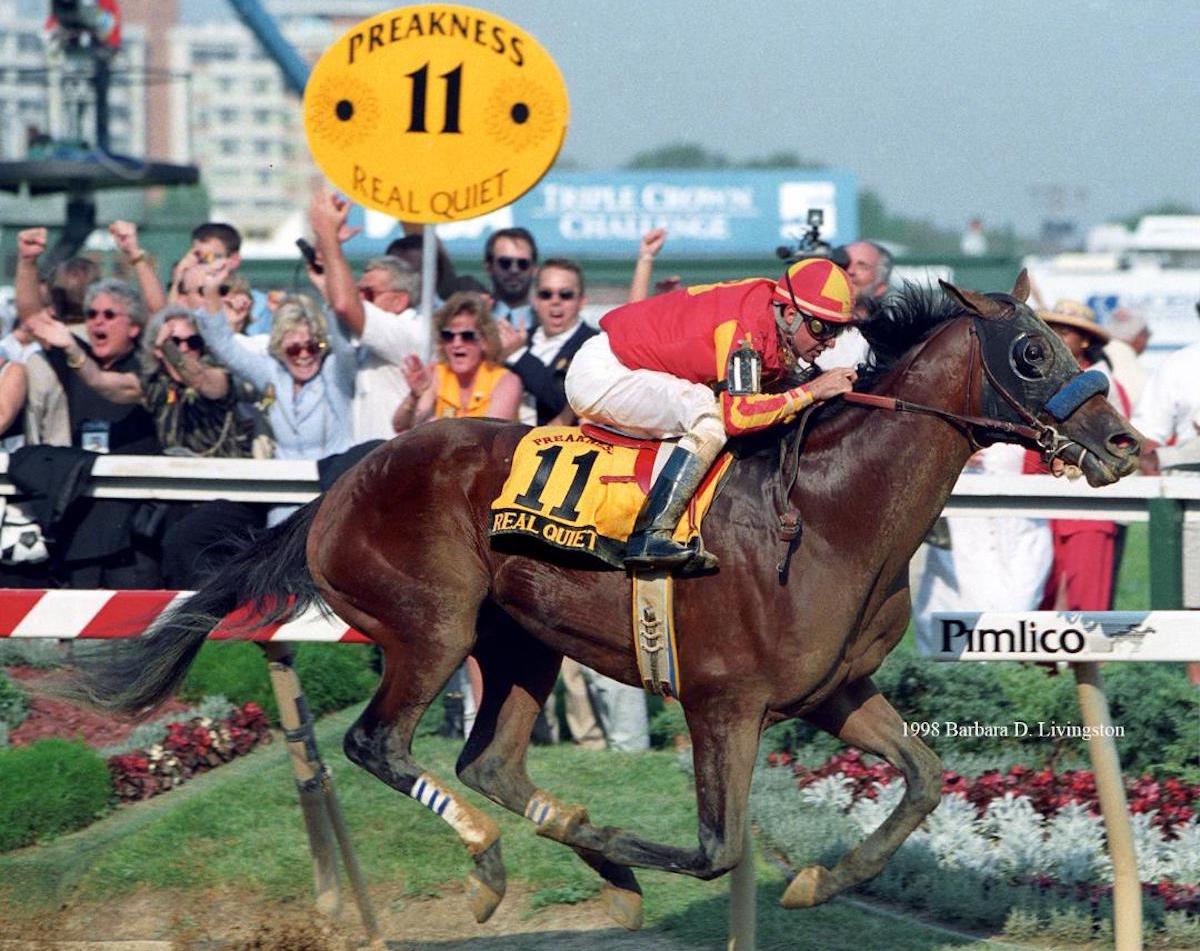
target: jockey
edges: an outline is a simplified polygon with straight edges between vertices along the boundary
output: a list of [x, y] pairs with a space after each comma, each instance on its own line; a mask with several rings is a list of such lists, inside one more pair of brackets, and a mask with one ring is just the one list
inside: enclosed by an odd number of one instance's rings
[[857, 377], [853, 369], [841, 366], [779, 393], [761, 393], [760, 383], [779, 383], [798, 369], [798, 363], [811, 364], [852, 321], [854, 294], [846, 272], [825, 258], [809, 258], [793, 263], [779, 279], [755, 278], [683, 289], [619, 307], [599, 321], [603, 332], [582, 345], [564, 381], [568, 399], [577, 416], [644, 438], [681, 437], [652, 486], [626, 546], [625, 566], [630, 569], [666, 568], [692, 571], [716, 567], [716, 557], [675, 542], [672, 535], [689, 501], [730, 435], [751, 433], [791, 419], [804, 408], [849, 391]]

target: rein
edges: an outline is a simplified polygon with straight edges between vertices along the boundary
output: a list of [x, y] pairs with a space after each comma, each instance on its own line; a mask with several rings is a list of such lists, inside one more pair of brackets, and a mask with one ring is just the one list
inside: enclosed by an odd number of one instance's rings
[[[972, 344], [964, 403], [969, 407], [976, 364], [982, 367], [986, 380], [1003, 400], [1025, 423], [1016, 423], [992, 417], [958, 413], [893, 397], [851, 391], [840, 396], [847, 403], [868, 408], [933, 416], [949, 423], [964, 433], [974, 451], [983, 448], [976, 435], [980, 430], [1016, 438], [1038, 446], [1047, 465], [1074, 442], [1061, 435], [1054, 426], [1041, 422], [1030, 412], [1002, 385], [984, 359], [979, 333], [973, 320], [970, 329]], [[782, 447], [780, 463], [780, 488], [783, 502], [778, 529], [779, 538], [786, 546], [781, 560], [776, 567], [779, 584], [786, 585], [791, 558], [799, 544], [802, 528], [801, 512], [790, 501], [791, 490], [798, 479], [801, 447], [810, 417], [810, 410], [802, 416], [793, 438]], [[905, 373], [924, 349], [952, 324], [948, 323], [940, 327], [915, 349], [898, 372]], [[1088, 450], [1080, 445], [1079, 465]]]
[[[1020, 403], [1000, 382], [982, 356], [979, 335], [973, 323], [971, 327], [972, 341], [972, 357], [979, 353], [980, 359], [971, 361], [967, 388], [966, 401], [969, 406], [971, 383], [976, 362], [981, 366], [987, 381], [1001, 398], [1026, 424], [1021, 424], [995, 418], [954, 412], [895, 398], [866, 393], [851, 392], [841, 395], [844, 401], [851, 404], [894, 412], [904, 412], [935, 416], [964, 430], [974, 450], [983, 448], [976, 436], [977, 429], [1012, 437], [1035, 444], [1048, 462], [1069, 446], [1071, 441], [1063, 437], [1054, 426], [1041, 422]], [[936, 332], [926, 342], [936, 338]]]

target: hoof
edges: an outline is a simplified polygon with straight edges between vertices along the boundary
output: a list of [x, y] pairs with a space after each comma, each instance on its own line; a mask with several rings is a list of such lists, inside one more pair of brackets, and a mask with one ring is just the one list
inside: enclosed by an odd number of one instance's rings
[[474, 871], [468, 875], [465, 883], [467, 897], [473, 916], [478, 923], [484, 923], [489, 919], [499, 905], [503, 898], [503, 893], [498, 893], [482, 882]]
[[601, 894], [606, 912], [620, 926], [630, 931], [640, 930], [643, 924], [643, 904], [642, 895], [638, 892], [617, 887], [607, 883], [602, 887]]
[[823, 903], [835, 894], [837, 890], [832, 875], [828, 869], [818, 865], [813, 865], [800, 870], [787, 888], [781, 900], [782, 906], [786, 908], [807, 908]]
[[341, 898], [339, 889], [335, 885], [332, 889], [326, 890], [317, 894], [315, 903], [318, 912], [323, 915], [329, 917], [337, 917], [341, 909]]
[[466, 894], [473, 914], [477, 922], [482, 923], [489, 919], [503, 899], [506, 888], [506, 876], [501, 854], [499, 841], [495, 841], [475, 859], [476, 868], [466, 878]]

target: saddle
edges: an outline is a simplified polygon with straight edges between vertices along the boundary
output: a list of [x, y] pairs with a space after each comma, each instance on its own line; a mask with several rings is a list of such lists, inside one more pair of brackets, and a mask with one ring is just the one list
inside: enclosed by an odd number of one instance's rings
[[[589, 424], [578, 427], [541, 427], [531, 430], [518, 445], [508, 477], [499, 496], [492, 502], [489, 534], [497, 548], [533, 553], [544, 547], [579, 556], [599, 567], [623, 568], [624, 547], [654, 479], [673, 443], [640, 439]], [[688, 507], [675, 532], [675, 538], [683, 544], [698, 544], [701, 524], [733, 459], [727, 452], [714, 463]]]
[[[516, 447], [509, 475], [499, 496], [492, 502], [489, 535], [495, 548], [534, 555], [547, 549], [575, 561], [580, 558], [596, 567], [622, 569], [625, 545], [659, 468], [670, 453], [673, 442], [638, 439], [590, 424], [577, 427], [542, 427], [531, 430]], [[658, 695], [679, 697], [680, 688], [673, 613], [673, 577], [666, 571], [632, 573], [632, 629], [643, 688]], [[726, 452], [712, 466], [678, 524], [674, 538], [687, 545], [701, 546], [700, 526], [733, 460]]]

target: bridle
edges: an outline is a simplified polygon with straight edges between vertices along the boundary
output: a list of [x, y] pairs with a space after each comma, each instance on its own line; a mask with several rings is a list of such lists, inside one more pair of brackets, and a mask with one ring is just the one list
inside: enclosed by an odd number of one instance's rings
[[[970, 406], [977, 366], [981, 367], [987, 384], [998, 401], [1009, 408], [1021, 422], [1016, 422], [993, 416], [959, 413], [895, 398], [865, 393], [849, 392], [842, 396], [846, 403], [890, 411], [923, 414], [943, 419], [962, 431], [974, 452], [1003, 438], [1016, 439], [1036, 449], [1047, 464], [1074, 444], [1081, 453], [1075, 464], [1081, 463], [1087, 449], [1061, 433], [1055, 424], [1041, 421], [1015, 397], [999, 378], [985, 356], [982, 341], [987, 329], [979, 327], [986, 319], [972, 316], [971, 328], [971, 353], [963, 405]], [[1091, 395], [1108, 392], [1107, 378], [1097, 371], [1085, 371], [1068, 380], [1045, 402], [1044, 408], [1058, 423], [1065, 422]], [[906, 370], [925, 348], [947, 330], [951, 323], [944, 324], [911, 353], [900, 372]]]
[[[982, 401], [984, 405], [1006, 406], [1020, 422], [1000, 418], [996, 415], [975, 415], [965, 412], [959, 413], [892, 397], [851, 391], [842, 395], [844, 402], [861, 407], [934, 416], [958, 428], [968, 440], [973, 453], [1004, 438], [1015, 439], [1038, 451], [1047, 466], [1071, 446], [1077, 447], [1080, 453], [1073, 464], [1082, 465], [1088, 449], [1061, 433], [1055, 424], [1041, 421], [1021, 403], [998, 377], [985, 356], [984, 340], [989, 336], [988, 329], [1000, 322], [969, 314], [972, 318], [969, 367], [961, 406], [970, 408], [975, 387], [976, 368], [981, 366], [986, 386]], [[800, 450], [812, 410], [805, 412], [796, 428], [795, 437], [782, 443], [779, 488], [782, 504], [778, 509], [778, 537], [785, 545], [783, 557], [776, 567], [779, 583], [786, 586], [792, 555], [799, 545], [802, 529], [800, 510], [789, 500], [799, 474]], [[1059, 386], [1044, 402], [1043, 409], [1058, 423], [1064, 422], [1093, 395], [1108, 392], [1108, 379], [1097, 371], [1084, 371]], [[902, 376], [924, 350], [957, 322], [948, 320], [911, 352], [895, 373]], [[1018, 338], [1004, 340], [1004, 347], [1010, 347]], [[998, 343], [989, 348], [998, 352]]]

